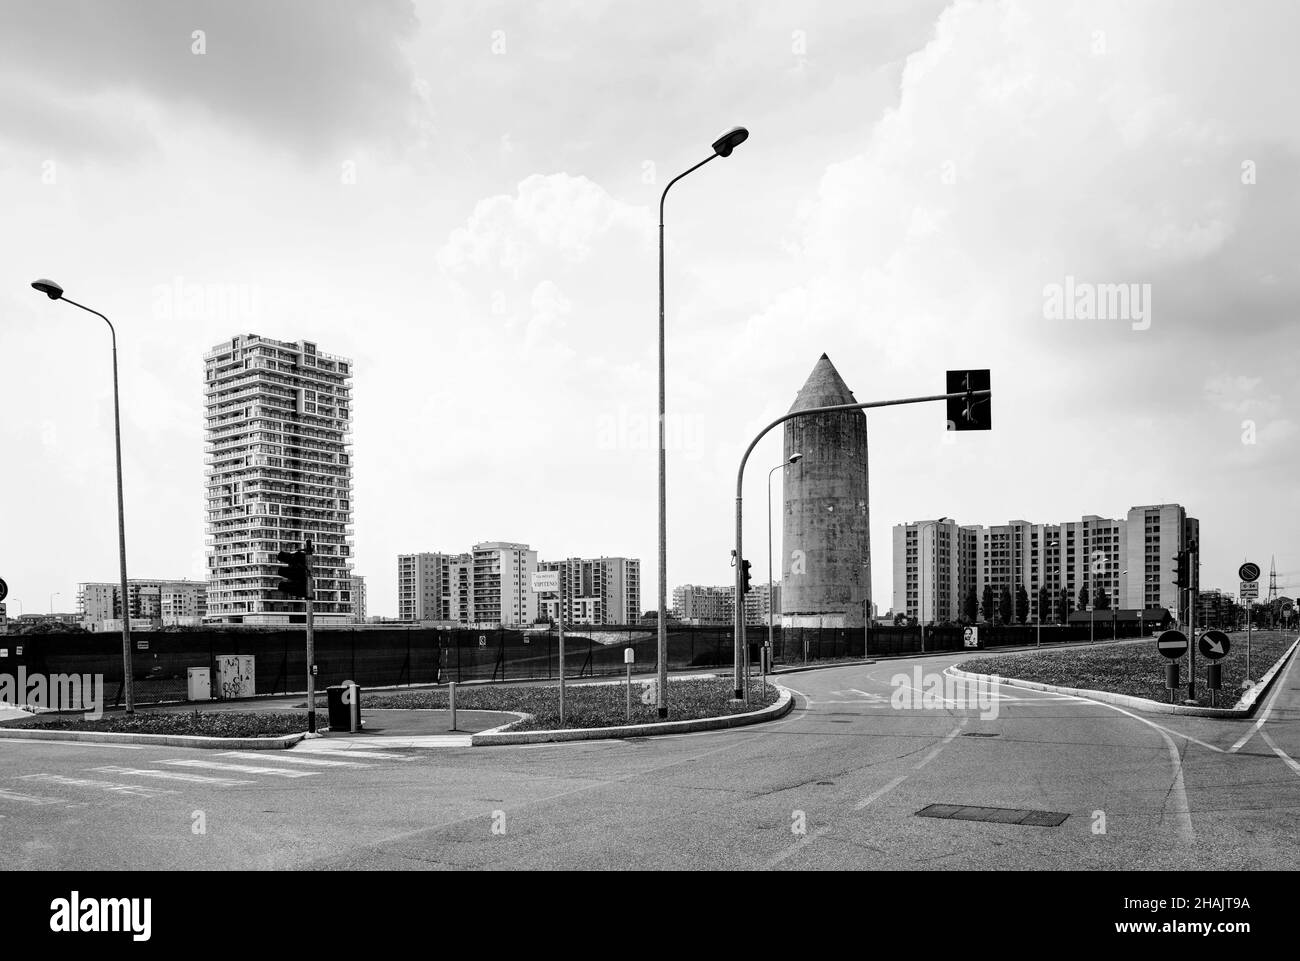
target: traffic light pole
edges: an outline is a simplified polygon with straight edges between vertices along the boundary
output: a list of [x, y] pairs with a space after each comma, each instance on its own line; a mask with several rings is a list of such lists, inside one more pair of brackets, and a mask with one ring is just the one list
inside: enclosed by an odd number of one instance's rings
[[309, 538], [305, 545], [306, 579], [306, 646], [307, 680], [308, 730], [311, 734], [316, 732], [315, 704], [314, 626], [314, 570], [313, 559], [314, 549]]
[[811, 408], [788, 413], [770, 423], [757, 434], [747, 447], [741, 460], [737, 476], [735, 526], [735, 555], [736, 559], [734, 619], [734, 648], [733, 677], [734, 699], [743, 701], [747, 696], [746, 686], [747, 681], [742, 670], [742, 653], [745, 644], [744, 591], [744, 570], [742, 544], [743, 522], [743, 480], [745, 466], [754, 448], [764, 436], [774, 428], [794, 418], [817, 415], [938, 401], [965, 400], [969, 403], [973, 399], [991, 397], [991, 388], [986, 390], [964, 391], [910, 398]]

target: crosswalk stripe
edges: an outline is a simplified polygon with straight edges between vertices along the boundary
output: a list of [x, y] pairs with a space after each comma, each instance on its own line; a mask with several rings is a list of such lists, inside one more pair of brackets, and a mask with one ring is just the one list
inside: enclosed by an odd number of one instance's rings
[[[283, 751], [276, 753], [274, 760], [277, 763], [285, 762], [297, 764], [337, 767], [369, 768], [371, 765], [355, 761], [332, 760], [321, 758], [311, 758], [288, 756], [289, 752]], [[224, 752], [218, 756], [257, 760], [265, 760], [265, 752], [236, 752]]]
[[253, 781], [219, 777], [213, 777], [182, 772], [127, 768], [118, 766], [109, 765], [90, 769], [96, 772], [133, 776], [151, 777], [162, 779], [206, 784], [224, 787], [253, 784]]
[[178, 793], [177, 791], [148, 786], [120, 783], [95, 779], [74, 778], [56, 774], [40, 773], [39, 774], [21, 775], [20, 779], [67, 786], [100, 789], [114, 793], [147, 798]]
[[254, 774], [265, 774], [289, 778], [297, 778], [314, 776], [322, 773], [315, 771], [303, 771], [279, 768], [237, 764], [227, 764], [218, 762], [193, 759], [172, 759], [161, 761], [160, 763], [179, 766]]
[[402, 755], [387, 753], [357, 750], [304, 747], [301, 744], [293, 749], [296, 753], [304, 753], [325, 755], [331, 757], [400, 760], [411, 760], [411, 758]]
[[0, 800], [6, 800], [37, 805], [42, 805], [62, 803], [62, 799], [58, 798], [29, 795], [4, 789], [0, 789]]

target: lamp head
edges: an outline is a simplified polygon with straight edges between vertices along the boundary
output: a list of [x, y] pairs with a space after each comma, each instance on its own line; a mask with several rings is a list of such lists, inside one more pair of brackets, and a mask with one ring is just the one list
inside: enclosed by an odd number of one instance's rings
[[793, 464], [797, 462], [803, 458], [803, 453], [795, 453], [790, 456], [787, 463], [789, 464]]
[[716, 154], [724, 158], [730, 156], [733, 149], [745, 141], [750, 134], [745, 127], [738, 126], [733, 128], [725, 133], [712, 145]]
[[52, 300], [57, 300], [61, 298], [64, 292], [62, 287], [54, 281], [47, 279], [39, 279], [32, 282], [31, 286], [35, 289], [45, 294]]

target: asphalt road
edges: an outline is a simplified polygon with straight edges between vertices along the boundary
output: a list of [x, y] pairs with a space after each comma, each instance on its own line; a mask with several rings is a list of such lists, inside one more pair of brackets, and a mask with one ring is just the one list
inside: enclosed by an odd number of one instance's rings
[[[981, 706], [950, 699], [931, 709], [894, 707], [894, 675], [933, 674], [968, 655], [951, 654], [792, 674], [782, 681], [798, 693], [796, 710], [780, 721], [745, 729], [661, 738], [512, 747], [405, 750], [330, 739], [307, 742], [289, 752], [229, 752], [55, 742], [0, 740], [0, 856], [10, 869], [436, 868], [689, 869], [1151, 869], [1286, 868], [1299, 865], [1300, 762], [1300, 669], [1291, 664], [1256, 719], [1241, 722], [1134, 713], [1088, 701], [1003, 687]], [[917, 816], [928, 805], [976, 806], [1065, 814], [1057, 827]]]

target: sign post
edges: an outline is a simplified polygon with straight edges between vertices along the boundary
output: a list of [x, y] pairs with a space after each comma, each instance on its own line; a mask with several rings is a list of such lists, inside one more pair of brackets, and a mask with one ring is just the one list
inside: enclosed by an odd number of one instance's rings
[[1157, 649], [1160, 654], [1170, 660], [1167, 670], [1166, 685], [1170, 692], [1170, 703], [1174, 702], [1177, 688], [1179, 684], [1178, 671], [1178, 661], [1188, 650], [1189, 646], [1187, 636], [1178, 630], [1168, 630], [1161, 633], [1157, 639]]
[[535, 571], [531, 577], [531, 586], [534, 592], [556, 594], [558, 598], [557, 613], [559, 672], [559, 710], [561, 727], [565, 722], [565, 647], [563, 625], [563, 592], [560, 571]]
[[629, 647], [624, 650], [624, 657], [626, 668], [626, 711], [627, 721], [630, 725], [631, 719], [631, 683], [632, 669], [635, 655], [634, 648]]
[[1250, 562], [1245, 562], [1240, 567], [1238, 572], [1241, 579], [1240, 590], [1240, 599], [1246, 602], [1247, 616], [1247, 635], [1245, 680], [1242, 687], [1250, 686], [1250, 661], [1253, 619], [1253, 602], [1258, 596], [1258, 581], [1261, 571], [1257, 564]]
[[1221, 687], [1221, 666], [1217, 662], [1227, 655], [1231, 646], [1229, 636], [1218, 630], [1206, 630], [1198, 637], [1198, 647], [1201, 654], [1211, 661], [1207, 671], [1207, 686], [1211, 693], [1211, 707], [1216, 706], [1217, 692]]
[[313, 600], [314, 596], [314, 571], [313, 562], [314, 548], [309, 537], [305, 543], [306, 589], [306, 656], [308, 668], [307, 684], [308, 688], [307, 704], [308, 708], [308, 730], [312, 733], [316, 733], [315, 704], [314, 624]]

